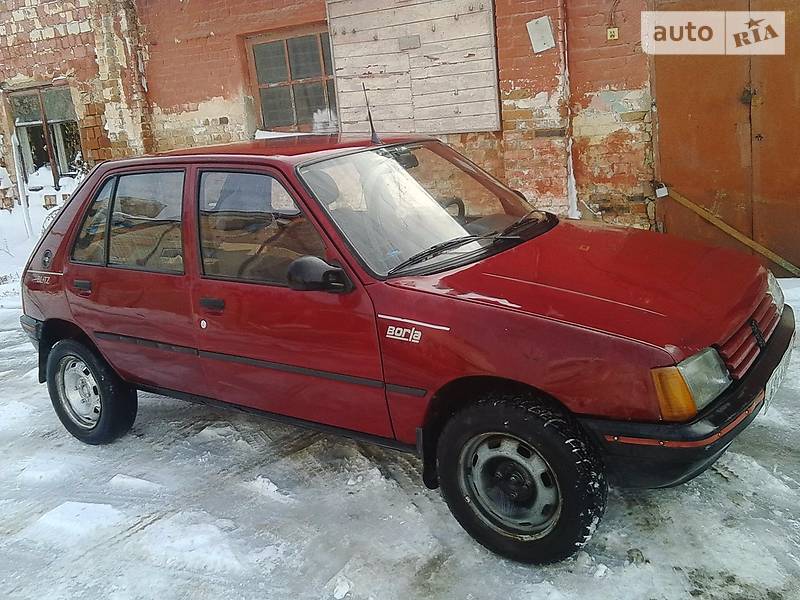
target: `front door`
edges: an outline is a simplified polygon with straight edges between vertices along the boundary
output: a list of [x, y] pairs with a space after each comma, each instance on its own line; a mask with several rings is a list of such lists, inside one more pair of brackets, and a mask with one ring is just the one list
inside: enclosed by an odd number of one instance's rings
[[184, 268], [184, 238], [183, 199], [185, 174], [183, 168], [147, 172], [124, 170], [111, 175], [101, 183], [87, 208], [64, 272], [67, 296], [74, 319], [93, 339], [105, 357], [126, 380], [142, 385], [192, 393], [203, 392], [202, 371], [195, 349], [195, 334], [190, 279]]
[[368, 294], [357, 280], [353, 291], [343, 294], [292, 291], [287, 285], [286, 272], [292, 259], [311, 254], [332, 262], [341, 262], [339, 255], [315, 224], [303, 212], [282, 176], [277, 171], [220, 167], [199, 168], [192, 177], [198, 224], [201, 269], [194, 290], [200, 360], [205, 372], [209, 396], [234, 404], [385, 437], [393, 437], [386, 402], [374, 310]]

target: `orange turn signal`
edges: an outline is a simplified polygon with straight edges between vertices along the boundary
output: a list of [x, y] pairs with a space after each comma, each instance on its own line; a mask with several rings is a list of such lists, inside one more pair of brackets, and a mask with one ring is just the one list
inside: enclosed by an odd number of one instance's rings
[[697, 413], [696, 405], [692, 395], [682, 375], [677, 367], [654, 368], [651, 372], [659, 401], [662, 419], [666, 421], [686, 421], [694, 417]]

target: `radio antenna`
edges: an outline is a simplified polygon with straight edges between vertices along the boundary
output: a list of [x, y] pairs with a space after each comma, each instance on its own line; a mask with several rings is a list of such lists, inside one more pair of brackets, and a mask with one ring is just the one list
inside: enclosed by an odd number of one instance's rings
[[374, 144], [381, 144], [382, 142], [379, 138], [375, 129], [371, 112], [368, 98], [365, 85], [362, 80], [362, 87], [365, 99], [371, 135], [371, 142]]

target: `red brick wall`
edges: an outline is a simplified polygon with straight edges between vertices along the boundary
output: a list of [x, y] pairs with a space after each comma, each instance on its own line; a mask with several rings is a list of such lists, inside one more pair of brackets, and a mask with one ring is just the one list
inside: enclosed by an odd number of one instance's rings
[[544, 16], [550, 16], [556, 38], [560, 24], [557, 0], [495, 0], [496, 27], [503, 135], [503, 151], [506, 181], [511, 187], [518, 189], [537, 202], [539, 206], [563, 213], [567, 210], [566, 193], [566, 146], [564, 133], [566, 111], [562, 99], [562, 65], [560, 47], [538, 54], [534, 54], [526, 27], [527, 21]]
[[161, 0], [139, 0], [137, 6], [150, 54], [147, 66], [148, 79], [159, 84], [152, 86], [149, 95], [151, 102], [165, 110], [177, 108], [188, 103], [197, 103], [213, 97], [228, 97], [238, 94], [248, 79], [243, 43], [243, 37], [276, 29], [291, 28], [310, 23], [324, 23], [326, 19], [325, 0], [193, 0], [181, 3], [166, 3]]
[[288, 29], [326, 21], [325, 0], [196, 0], [180, 3], [166, 3], [160, 0], [139, 0], [137, 6], [144, 37], [149, 49], [149, 58], [147, 62], [148, 96], [154, 112], [154, 122], [158, 148], [163, 149], [192, 145], [224, 142], [250, 138], [256, 125], [252, 94], [250, 89], [244, 40], [247, 36], [279, 29]]

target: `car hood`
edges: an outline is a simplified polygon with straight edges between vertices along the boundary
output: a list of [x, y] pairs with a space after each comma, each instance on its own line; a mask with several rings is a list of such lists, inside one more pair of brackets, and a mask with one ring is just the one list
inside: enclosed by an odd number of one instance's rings
[[765, 292], [767, 271], [752, 256], [659, 233], [580, 222], [568, 221], [559, 224], [544, 234], [473, 264], [438, 274], [392, 279], [390, 284], [544, 317], [644, 342], [664, 349], [678, 361], [706, 347], [726, 340], [751, 316]]

